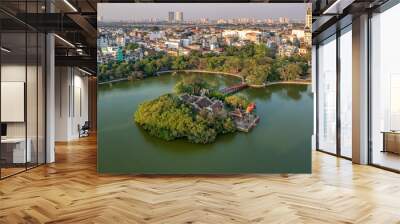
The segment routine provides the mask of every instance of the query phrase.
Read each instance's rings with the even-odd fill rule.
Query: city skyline
[[[119,21],[142,21],[150,19],[167,20],[169,12],[174,12],[178,11],[183,13],[185,21],[189,21],[198,20],[206,18],[211,20],[224,19],[246,18],[259,19],[278,19],[281,17],[286,17],[292,20],[304,20],[304,17],[308,4],[302,3],[297,4],[259,3],[210,3],[206,4],[190,3],[183,4],[171,3],[137,3],[133,4],[129,3],[98,3],[98,15],[101,20],[106,22]]]

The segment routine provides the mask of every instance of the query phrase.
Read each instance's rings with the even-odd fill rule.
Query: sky
[[[275,19],[281,17],[287,17],[294,20],[304,20],[306,12],[306,8],[308,4],[300,3],[98,3],[98,18],[103,17],[103,21],[123,21],[140,20],[152,18],[167,19],[169,11],[179,11],[183,12],[184,20],[196,20],[202,18],[216,19],[241,18],[248,18],[263,19],[270,18]]]

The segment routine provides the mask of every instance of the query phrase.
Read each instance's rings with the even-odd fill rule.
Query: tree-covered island
[[[259,118],[254,112],[255,104],[249,103],[245,97],[238,95],[233,95],[227,96],[220,93],[217,89],[198,77],[185,78],[174,86],[174,93],[165,94],[155,99],[140,104],[137,110],[134,114],[134,121],[151,135],[169,141],[181,138],[186,139],[190,142],[195,143],[201,143],[205,144],[214,142],[217,136],[221,134],[233,133],[238,130],[243,131],[248,131],[258,123]]]

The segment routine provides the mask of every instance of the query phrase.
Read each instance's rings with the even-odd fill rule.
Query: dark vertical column
[[[316,74],[315,78],[316,86],[316,93],[315,97],[316,103],[316,140],[316,148],[318,151],[319,147],[319,90],[320,92],[319,87],[319,46],[317,43],[316,48],[316,69],[315,68]]]
[[[27,137],[28,131],[27,108],[27,91],[28,71],[28,26],[25,22],[25,76],[24,99],[24,112],[25,132],[25,169],[26,171],[28,167],[27,163],[28,155],[27,151],[28,147],[28,139]],[[28,9],[27,4],[28,6],[28,1],[26,0],[25,3],[25,21],[27,21],[27,15]]]
[[[368,102],[368,113],[367,111],[368,122],[367,126],[368,132],[368,152],[367,161],[368,165],[373,163],[372,132],[372,100],[371,93],[372,87],[371,89],[372,83],[371,84],[372,66],[371,62],[372,48],[372,31],[371,26],[372,12],[368,12],[367,29],[367,43],[368,47],[367,60],[368,68],[367,73],[368,73],[367,77],[368,89],[367,88],[368,96],[367,94]]]

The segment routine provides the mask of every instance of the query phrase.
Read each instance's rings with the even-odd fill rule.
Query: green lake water
[[[233,134],[218,136],[214,143],[205,145],[189,143],[184,140],[177,140],[168,142],[149,135],[133,122],[133,114],[141,102],[153,99],[163,94],[173,92],[173,86],[185,76],[192,75],[200,76],[221,88],[238,82],[236,78],[220,75],[195,73],[197,74],[164,74],[159,77],[153,77],[138,81],[123,81],[118,83],[99,85],[98,95],[98,170],[102,173],[162,174],[215,174],[250,173],[311,173],[311,144],[313,108],[313,99],[310,85],[276,85],[258,89],[249,88],[238,93],[245,95],[257,105],[256,113],[261,117],[260,123],[248,133],[237,132]]]

